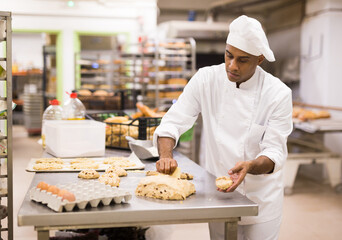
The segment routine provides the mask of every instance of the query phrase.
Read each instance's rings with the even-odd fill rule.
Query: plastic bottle
[[[66,120],[84,120],[86,111],[85,107],[81,101],[77,98],[77,93],[71,93],[70,95],[70,99],[66,101],[63,107],[63,119]]]
[[[46,108],[46,109],[43,114],[42,121],[42,144],[44,149],[45,147],[46,142],[45,129],[45,124],[47,120],[61,120],[62,118],[62,116],[63,110],[61,106],[59,106],[59,101],[56,99],[49,101],[50,105],[50,106]]]

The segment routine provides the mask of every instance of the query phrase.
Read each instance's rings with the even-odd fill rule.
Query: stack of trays
[[[43,112],[43,97],[42,93],[24,93],[23,98],[25,104],[24,104],[23,108],[24,116],[24,120],[25,126],[29,134],[33,134],[40,133],[40,130],[42,125],[42,121],[41,117]]]
[[[64,185],[57,185],[58,188],[67,190],[75,195],[76,200],[72,202],[66,200],[62,200],[62,197],[58,197],[57,195],[35,187],[30,190],[30,199],[37,202],[41,202],[43,204],[47,204],[48,207],[57,212],[62,212],[64,208],[67,211],[72,211],[76,206],[80,209],[85,209],[88,204],[92,207],[97,207],[101,201],[103,205],[126,203],[131,200],[132,196],[128,191],[107,185],[105,185],[97,181],[93,180],[87,181],[80,181]]]

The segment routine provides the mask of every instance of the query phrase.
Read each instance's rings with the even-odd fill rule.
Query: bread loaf
[[[142,196],[159,199],[166,200],[183,200],[185,199],[196,191],[194,184],[186,180],[177,179],[167,175],[158,175],[154,176],[149,176],[142,179],[139,183],[134,193],[138,196]]]

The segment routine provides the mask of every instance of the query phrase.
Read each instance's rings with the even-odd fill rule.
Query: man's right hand
[[[172,158],[160,158],[156,163],[156,165],[157,171],[163,173],[168,174],[172,174],[176,169],[178,165],[176,160]]]

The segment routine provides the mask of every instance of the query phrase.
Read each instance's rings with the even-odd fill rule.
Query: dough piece
[[[85,163],[75,163],[70,165],[70,168],[73,169],[97,169],[99,168],[99,164],[95,163],[90,163],[92,162],[88,163],[87,162]]]
[[[123,168],[132,167],[136,166],[136,164],[128,159],[129,158],[123,157],[109,157],[111,158],[106,158],[104,161],[105,164],[110,164],[114,167],[119,167]]]
[[[100,177],[100,175],[96,170],[90,169],[86,169],[88,170],[82,170],[78,175],[79,178],[88,179],[96,179]]]
[[[105,173],[115,173],[120,177],[127,176],[127,171],[120,167],[115,166],[111,166],[105,170]]]
[[[36,163],[33,167],[34,170],[53,170],[62,169],[63,167],[63,165],[62,164],[54,163]]]
[[[183,173],[185,172],[181,173],[180,178],[183,179],[189,180],[193,180],[193,175],[188,173]]]
[[[147,171],[146,174],[146,176],[155,176],[161,174],[159,172],[155,171]]]
[[[114,173],[106,173],[104,174],[99,177],[99,181],[104,184],[109,185],[113,187],[119,187],[120,179],[118,175]]]
[[[111,164],[112,166],[117,167],[127,168],[136,166],[136,164],[128,160],[124,159],[123,160],[115,161]]]
[[[58,158],[38,158],[40,159],[36,159],[35,163],[53,163],[60,164],[64,164],[64,161],[62,159]]]
[[[92,163],[96,162],[95,161],[91,159],[85,158],[77,158],[70,160],[70,164],[83,163],[87,164]]]
[[[109,158],[105,158],[103,161],[104,164],[111,164],[115,161],[124,159],[128,159],[125,157],[107,157]]]
[[[180,179],[191,180],[193,180],[193,175],[192,175],[188,173],[184,173],[184,172],[180,174]],[[147,171],[146,174],[146,176],[154,176],[162,174],[156,171]]]
[[[177,179],[170,176],[161,174],[156,176],[149,176],[142,179],[135,190],[135,194],[138,196],[144,196],[152,198],[160,199],[165,200],[183,200],[187,197],[192,194],[196,192],[194,184],[186,180]]]
[[[233,182],[231,178],[226,176],[222,176],[217,178],[216,179],[216,186],[220,189],[225,190],[229,188],[229,187],[233,185]]]

